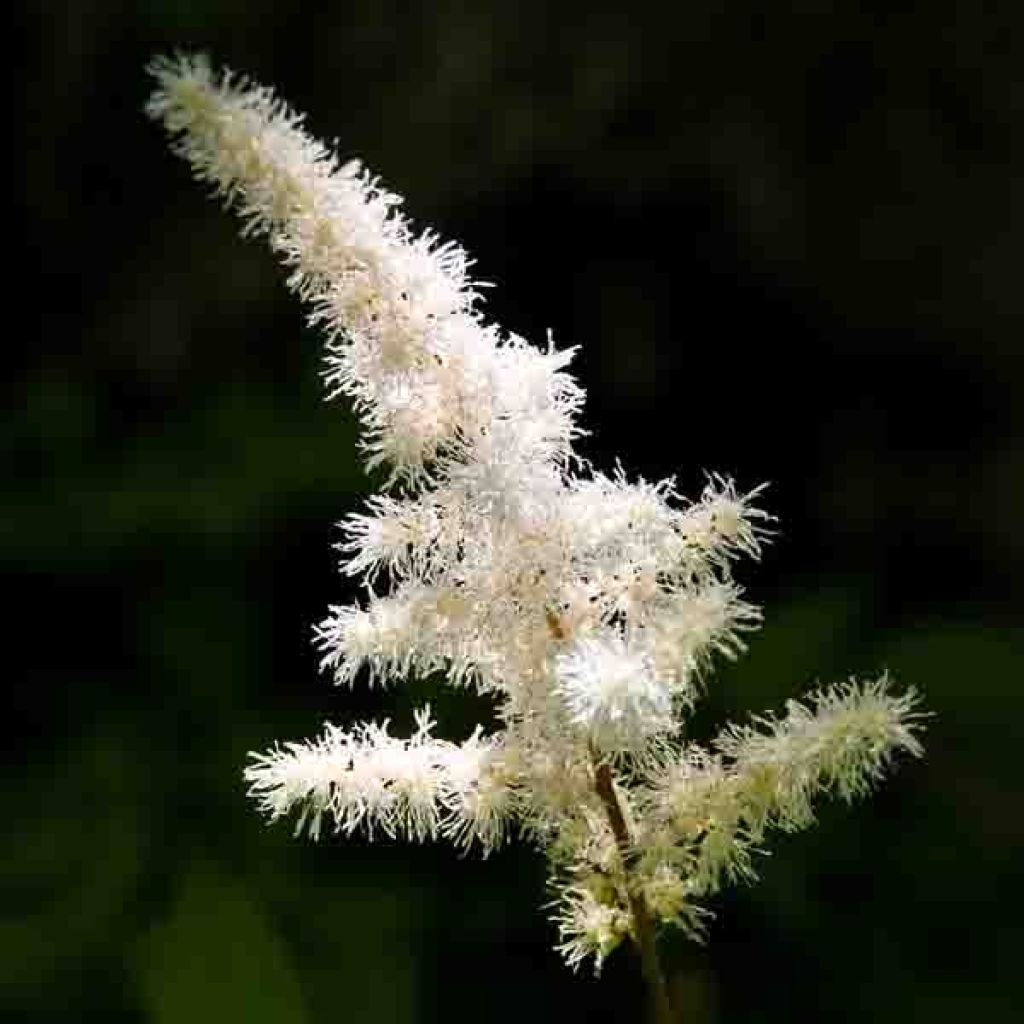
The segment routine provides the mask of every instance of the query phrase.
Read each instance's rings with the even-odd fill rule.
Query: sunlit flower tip
[[[740,494],[732,480],[712,473],[699,499],[680,515],[677,529],[689,547],[694,551],[704,553],[717,560],[732,558],[741,553],[754,558],[760,558],[763,543],[772,537],[773,531],[769,525],[775,518],[752,503],[768,486],[764,483],[744,494]]]
[[[337,684],[351,684],[362,666],[368,668],[371,683],[385,683],[409,670],[416,659],[419,635],[422,627],[414,602],[395,598],[377,598],[372,596],[366,609],[355,606],[332,606],[328,617],[314,629],[315,646],[322,652],[320,669],[332,673]]]
[[[400,203],[355,162],[343,163],[303,131],[302,120],[270,91],[210,68],[203,58],[184,57],[154,62],[150,69],[158,84],[146,110],[170,132],[176,151],[242,215],[248,233],[265,233],[291,270],[288,285],[313,308],[311,319],[326,328],[330,337],[326,374],[329,392],[352,399],[368,433],[362,442],[370,464],[390,463],[393,478],[422,483],[427,467],[463,434],[475,435],[485,416],[517,415],[551,421],[553,433],[567,437],[582,394],[571,379],[559,373],[561,359],[533,353],[530,373],[514,369],[499,349],[500,333],[484,325],[474,308],[478,294],[465,275],[470,262],[455,243],[441,243],[431,231],[416,235],[396,208]],[[506,391],[515,408],[493,400]]]
[[[395,500],[383,494],[369,498],[366,513],[352,513],[339,524],[344,538],[334,546],[345,556],[341,568],[349,576],[363,575],[370,584],[383,569],[393,579],[424,572],[429,567],[443,528],[437,509],[431,504]]]
[[[653,658],[648,652],[631,648],[617,631],[583,638],[556,660],[557,687],[572,722],[585,733],[598,749],[606,751],[638,749],[654,736],[674,730],[671,690],[666,681],[657,675]]]

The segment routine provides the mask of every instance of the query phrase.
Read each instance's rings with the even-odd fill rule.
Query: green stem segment
[[[615,790],[613,775],[610,766],[601,760],[592,752],[595,788],[605,810],[618,850],[626,880],[626,891],[634,926],[634,939],[640,955],[642,972],[650,992],[654,1024],[675,1024],[676,1018],[673,1013],[664,976],[657,951],[655,924],[642,891],[630,884],[628,864],[632,853],[632,842],[627,824]]]

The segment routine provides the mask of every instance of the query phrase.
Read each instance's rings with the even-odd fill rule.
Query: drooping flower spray
[[[623,940],[637,945],[658,1021],[674,1020],[655,946],[658,927],[672,924],[700,937],[707,914],[701,903],[724,883],[752,877],[751,853],[769,828],[797,829],[812,822],[811,798],[828,791],[847,800],[866,791],[898,751],[919,755],[914,693],[894,694],[885,679],[840,684],[746,726],[728,726],[707,749],[682,738],[680,728],[718,657],[734,658],[761,617],[733,579],[731,564],[741,556],[757,558],[771,519],[728,479],[712,477],[697,501],[680,499],[671,480],[653,483],[594,472],[573,451],[584,392],[566,369],[573,352],[535,347],[485,321],[464,251],[428,232],[415,234],[391,195],[355,161],[344,163],[303,131],[302,119],[267,89],[211,68],[202,57],[180,57],[152,63],[156,87],[146,110],[165,126],[177,151],[244,222],[246,234],[263,234],[290,272],[288,281],[325,334],[328,396],[349,398],[362,421],[365,462],[389,470],[385,489],[342,523],[344,571],[367,581],[367,598],[359,605],[332,608],[315,633],[323,664],[338,683],[397,681],[442,671],[451,683],[493,696],[501,728],[454,743],[437,736],[429,707],[418,711],[409,738],[392,736],[385,725],[366,723],[254,754],[245,772],[252,796],[272,820],[294,814],[298,829],[316,837],[325,829],[421,840],[443,837],[486,854],[513,833],[532,841],[549,857],[558,948],[572,967],[590,958],[596,966]]]

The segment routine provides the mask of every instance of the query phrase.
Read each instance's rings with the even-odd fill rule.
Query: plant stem
[[[626,880],[626,891],[635,931],[634,939],[641,959],[641,969],[649,990],[654,1024],[674,1024],[676,1019],[673,1013],[664,976],[657,951],[655,926],[642,891],[630,884],[628,863],[632,852],[632,842],[627,824],[615,790],[611,767],[592,750],[595,789],[604,807],[618,850]]]

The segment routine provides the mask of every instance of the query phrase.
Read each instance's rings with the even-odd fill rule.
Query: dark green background
[[[767,620],[746,661],[714,681],[700,731],[734,712],[772,707],[816,682],[888,669],[934,710],[925,762],[906,765],[872,802],[824,809],[817,830],[775,842],[760,885],[719,898],[709,947],[664,943],[686,1022],[1009,1021],[1020,998],[1022,665],[1024,289],[1024,9],[1018,4],[746,4],[693,2],[598,9],[591,3],[96,2],[23,5],[9,47],[14,200],[5,256],[19,267],[5,339],[10,384],[3,441],[6,487],[0,544],[5,569],[9,658],[0,937],[0,1012],[7,1020],[198,1023],[636,1021],[641,1003],[635,963],[620,952],[599,981],[567,972],[552,951],[540,857],[525,847],[464,861],[444,847],[292,842],[287,828],[265,829],[246,801],[240,772],[248,750],[375,712],[406,728],[412,705],[432,696],[451,736],[488,709],[424,683],[389,693],[335,690],[316,671],[309,626],[354,591],[333,573],[333,526],[370,488],[354,459],[351,412],[320,402],[319,347],[263,246],[238,240],[235,222],[207,200],[141,113],[151,54],[196,47],[277,87],[347,154],[360,155],[407,199],[408,212],[474,252],[495,320],[531,338],[582,346],[575,368],[589,392],[587,454],[698,491],[704,469],[734,473],[748,487],[767,479],[783,532],[761,565],[743,575]]]

